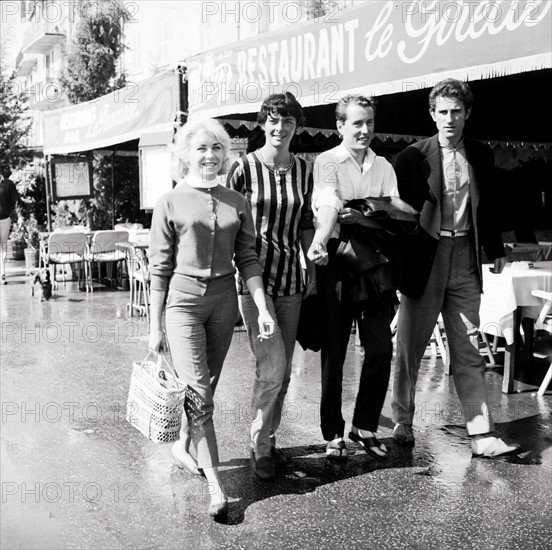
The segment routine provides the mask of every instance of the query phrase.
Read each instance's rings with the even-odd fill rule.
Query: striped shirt
[[[266,292],[272,296],[284,296],[301,293],[303,286],[300,258],[300,230],[314,228],[311,206],[313,187],[312,165],[305,160],[293,155],[291,166],[285,171],[275,171],[264,163],[257,154],[253,152],[236,160],[230,169],[227,179],[227,186],[236,190],[244,195],[251,206],[256,236],[256,248],[263,271],[263,280]],[[240,285],[240,292],[244,293],[243,285]]]

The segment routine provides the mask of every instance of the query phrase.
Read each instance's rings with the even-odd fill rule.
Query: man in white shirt
[[[388,453],[385,445],[378,441],[375,434],[388,385],[392,352],[389,305],[374,299],[360,309],[355,304],[354,283],[342,262],[336,255],[341,224],[367,226],[370,222],[358,211],[346,206],[347,201],[371,197],[398,196],[396,176],[390,163],[385,159],[376,155],[370,147],[374,129],[374,102],[360,95],[349,95],[340,100],[336,109],[336,126],[343,139],[342,144],[319,155],[314,165],[314,181],[313,208],[316,218],[316,234],[307,256],[317,265],[317,286],[324,312],[321,358],[322,365],[321,428],[327,444],[326,457],[333,460],[346,460],[348,453],[343,439],[345,423],[341,412],[343,367],[353,319],[357,320],[360,337],[365,353],[351,431],[348,438],[359,443],[371,456],[384,459]]]

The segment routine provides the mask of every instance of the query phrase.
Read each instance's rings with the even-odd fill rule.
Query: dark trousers
[[[327,266],[317,268],[318,292],[322,300],[324,313],[323,332],[323,343],[321,351],[322,381],[322,390],[320,410],[322,435],[326,441],[343,436],[345,423],[342,414],[342,394],[343,366],[345,359],[353,321],[356,318],[361,343],[364,349],[364,357],[353,419],[353,424],[357,429],[376,431],[388,386],[393,347],[390,326],[392,308],[377,304],[358,312],[354,305],[353,283],[340,262],[335,256],[338,241],[333,239],[328,244],[330,260]]]

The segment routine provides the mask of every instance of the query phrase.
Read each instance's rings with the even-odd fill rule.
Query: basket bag
[[[150,352],[142,362],[134,362],[131,378],[126,413],[126,419],[129,423],[154,442],[172,442],[178,439],[181,426],[186,386],[178,377],[174,369],[162,355],[158,354],[156,362],[148,360],[153,352]]]

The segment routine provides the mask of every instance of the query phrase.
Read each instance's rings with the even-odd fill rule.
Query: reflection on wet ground
[[[552,548],[552,416],[552,391],[539,398],[535,390],[545,371],[545,362],[527,368],[516,381],[517,394],[501,394],[502,369],[488,369],[486,377],[497,431],[506,438],[521,442],[524,451],[518,456],[497,460],[473,459],[451,377],[444,375],[441,361],[427,353],[419,376],[415,423],[416,447],[407,450],[393,445],[389,393],[381,418],[380,435],[390,450],[390,458],[379,462],[348,441],[352,455],[345,466],[327,463],[319,427],[318,408],[320,379],[319,355],[296,348],[292,381],[277,444],[293,459],[273,483],[258,481],[250,472],[247,445],[250,417],[249,406],[254,366],[244,332],[236,332],[217,392],[215,418],[224,479],[230,498],[230,514],[223,525],[206,517],[210,488],[203,479],[192,477],[171,465],[168,446],[149,442],[123,419],[132,363],[142,359],[147,350],[147,325],[143,319],[125,317],[126,292],[100,288],[91,295],[77,291],[75,282],[63,284],[49,303],[30,298],[25,278],[17,275],[0,293],[2,324],[2,548],[339,548],[501,548]],[[351,343],[345,369],[343,398],[345,418],[350,426],[362,352]]]

